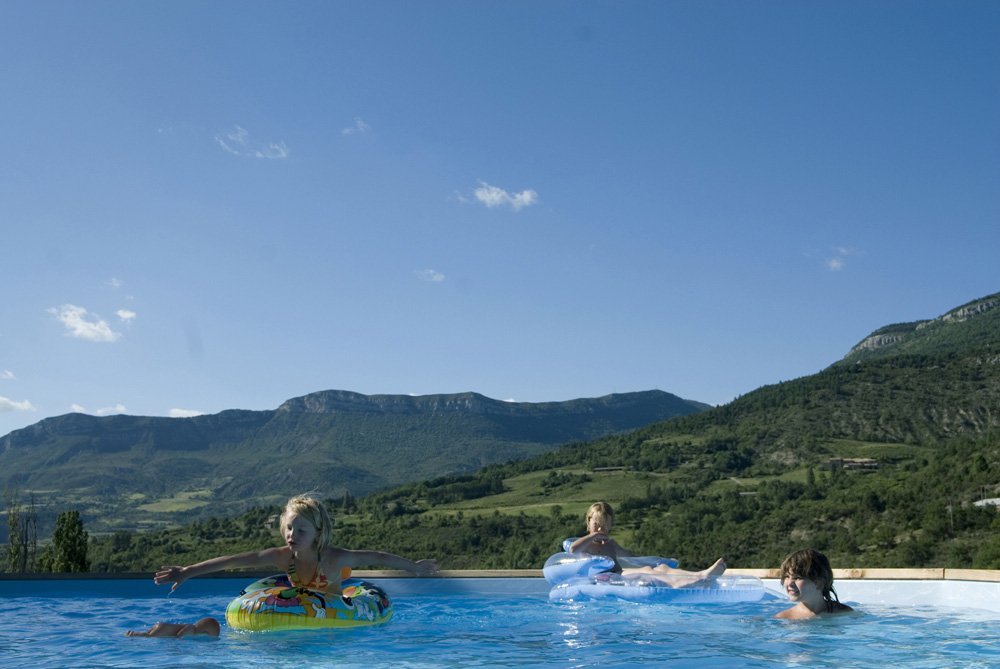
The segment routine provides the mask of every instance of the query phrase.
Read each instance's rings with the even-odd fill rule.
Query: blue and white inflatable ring
[[[549,594],[550,602],[573,602],[590,600],[613,599],[637,602],[689,604],[702,603],[754,602],[765,598],[765,589],[759,578],[747,576],[717,576],[694,580],[689,577],[647,573],[619,574],[609,571],[614,568],[614,560],[608,557],[564,551],[550,556],[543,568],[543,574],[552,587]],[[618,560],[626,570],[633,567],[655,567],[661,563],[675,568],[679,563],[674,559],[649,556],[622,558]],[[573,543],[573,538],[564,541],[564,550]]]

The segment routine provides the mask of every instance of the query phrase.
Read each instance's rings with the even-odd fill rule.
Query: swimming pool
[[[599,602],[557,604],[547,601],[548,585],[541,579],[374,579],[393,596],[396,614],[389,624],[373,628],[295,632],[245,633],[224,628],[220,640],[128,639],[124,630],[145,628],[159,620],[192,622],[208,614],[223,620],[226,603],[251,579],[192,579],[170,598],[147,580],[0,581],[0,666],[52,668],[167,667],[478,667],[531,666],[578,667],[634,666],[713,667],[999,667],[1000,583],[838,581],[843,601],[856,603],[861,614],[801,623],[772,620],[771,615],[789,605],[775,596],[756,603],[682,606]]]

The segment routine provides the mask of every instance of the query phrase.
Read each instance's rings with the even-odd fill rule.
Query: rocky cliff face
[[[399,395],[365,395],[348,391],[336,390],[327,390],[288,400],[278,407],[278,411],[330,414],[339,413],[413,414],[426,412],[493,413],[509,414],[516,405],[491,399],[479,394],[470,392],[457,394],[417,396]]]
[[[683,399],[669,393],[657,390],[607,395],[602,397],[555,402],[535,403],[500,401],[474,392],[417,396],[401,395],[367,395],[341,390],[325,390],[288,400],[278,407],[277,412],[325,414],[351,413],[416,415],[450,413],[516,417],[588,414],[607,411],[613,412],[639,407],[657,406],[680,415],[710,408],[705,404]]]
[[[981,299],[953,310],[941,317],[940,320],[947,322],[952,321],[960,322],[976,316],[981,315],[1000,306],[1000,293],[986,298]]]
[[[875,331],[850,350],[845,360],[910,344],[915,344],[920,338],[929,341],[932,337],[939,340],[947,337],[949,333],[945,328],[989,315],[991,317],[995,315],[995,311],[1000,305],[1000,292],[974,301],[954,309],[935,319],[887,326]]]
[[[850,352],[853,353],[860,351],[875,350],[891,346],[901,341],[905,338],[907,333],[894,333],[890,334],[885,334],[871,335],[854,347]]]

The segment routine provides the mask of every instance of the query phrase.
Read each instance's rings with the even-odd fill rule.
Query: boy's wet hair
[[[321,549],[329,545],[332,537],[332,522],[324,505],[317,499],[308,495],[298,495],[289,499],[280,518],[280,528],[283,533],[289,519],[293,515],[297,515],[309,521],[317,530],[316,548]]]
[[[839,601],[833,586],[833,573],[828,558],[820,552],[810,548],[797,551],[787,556],[782,563],[780,569],[780,579],[783,585],[788,576],[795,575],[805,578],[815,583],[822,592],[824,599],[831,601]]]

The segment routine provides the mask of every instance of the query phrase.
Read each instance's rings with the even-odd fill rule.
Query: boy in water
[[[791,601],[796,605],[773,616],[780,619],[809,619],[825,615],[849,612],[854,611],[851,607],[841,603],[833,587],[833,574],[827,556],[813,549],[805,549],[790,554],[782,563],[780,570],[780,580]]]
[[[220,623],[212,617],[205,617],[192,624],[170,623],[158,622],[145,631],[128,630],[125,635],[131,637],[167,637],[182,638],[186,636],[195,636],[202,635],[214,638],[218,637],[220,633]]]

